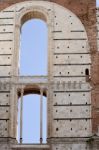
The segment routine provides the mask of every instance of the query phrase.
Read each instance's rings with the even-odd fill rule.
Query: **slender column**
[[[22,144],[22,137],[23,131],[22,133],[23,129],[23,95],[24,91],[22,87],[21,91],[21,95],[20,104],[20,144]]]
[[[40,95],[41,93],[40,102],[40,144],[42,144],[43,140],[42,134],[43,132],[43,90],[41,88]]]
[[[46,92],[46,141],[47,143],[48,133],[48,89]]]

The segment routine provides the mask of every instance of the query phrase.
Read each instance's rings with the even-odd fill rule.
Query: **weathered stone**
[[[96,15],[97,17],[97,23],[99,20],[99,11],[97,8],[97,16],[96,13],[96,2],[92,0],[88,1],[84,0],[51,0],[49,1],[45,0],[41,1],[9,0],[0,1],[0,71],[1,84],[0,91],[0,140],[0,150],[23,149],[35,149],[66,150],[87,150],[99,150],[99,140],[97,136],[91,137],[94,135],[99,135],[98,131],[99,121],[99,104],[98,100],[99,96],[99,55],[98,51],[99,47],[99,43],[97,38],[99,38],[99,34],[97,32],[99,25],[99,23],[96,27]],[[43,146],[17,145],[16,143],[17,117],[17,100],[21,92],[21,88],[24,88],[24,92],[29,93],[40,93],[41,88],[44,88],[44,94],[46,95],[48,89],[48,145]],[[43,20],[47,23],[49,31],[48,40],[48,55],[49,53],[48,60],[49,64],[48,73],[48,81],[46,77],[28,77],[26,78],[18,77],[19,46],[20,44],[20,30],[22,23],[23,23],[32,18],[38,18]],[[65,6],[61,7],[60,5]]]

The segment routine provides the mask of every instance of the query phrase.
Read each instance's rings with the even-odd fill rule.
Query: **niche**
[[[86,82],[90,81],[89,80],[89,69],[87,67],[85,70]]]

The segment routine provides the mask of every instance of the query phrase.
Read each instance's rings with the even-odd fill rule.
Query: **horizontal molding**
[[[0,119],[0,120],[7,121],[11,119],[8,118],[4,119]]]
[[[66,91],[53,91],[53,93],[71,93],[74,92],[72,93],[80,92],[78,93],[83,92],[91,92],[91,90],[68,90]]]
[[[0,54],[0,56],[8,56],[13,54]]]
[[[53,120],[59,120],[57,121],[62,120],[60,121],[64,120],[62,121],[67,120],[72,120],[70,121],[75,120],[87,120],[85,121],[93,119],[91,118],[53,118]]]
[[[14,41],[9,39],[7,40],[0,40],[0,42],[10,42]]]
[[[9,17],[3,18],[5,17],[1,18],[0,17],[0,21],[2,19],[8,19],[6,20],[10,19],[14,19],[14,17]]]
[[[0,107],[10,107],[10,105],[0,105]]]
[[[54,53],[54,55],[73,55],[80,54],[78,55],[88,54],[92,54],[89,52],[84,53],[86,52],[83,53],[75,53],[77,52],[73,53],[72,52],[70,53]]]
[[[0,79],[7,78],[11,78],[11,75],[7,76],[0,76]]]
[[[15,24],[0,24],[0,26],[13,26]]]
[[[66,139],[65,145],[67,141],[67,139],[69,139],[69,143],[70,143],[70,139],[75,139],[72,141],[74,142],[74,140],[78,140],[77,141],[78,144],[79,139],[81,139],[81,143],[83,138],[86,139],[88,139],[94,136],[90,136],[84,137],[85,136],[80,137],[76,136],[78,137],[72,137],[74,136],[68,137],[70,136],[66,137],[60,137],[62,136],[58,137],[51,137],[46,139],[61,139],[59,138],[64,139]]]
[[[0,32],[0,34],[12,34],[14,32]]]
[[[71,40],[69,41],[74,40],[88,40],[84,38],[79,38],[81,39],[52,39],[55,40]]]
[[[3,10],[3,13],[10,12],[14,12],[14,10]]]
[[[71,30],[71,32],[86,32],[83,30]]]
[[[67,107],[70,106],[68,107],[75,106],[91,106],[91,104],[66,104],[68,105],[64,104],[66,105],[62,104],[56,104],[58,105],[54,104],[56,105],[52,105],[56,107],[59,106],[63,107]]]
[[[61,33],[63,31],[52,31],[52,33]]]
[[[0,93],[10,93],[10,91],[0,91]]]
[[[86,75],[83,75],[79,76],[81,75],[77,76],[72,76],[68,75],[70,76],[52,76],[55,78],[65,78],[72,77],[70,78],[79,77],[85,77],[86,79]]]
[[[84,65],[91,65],[91,63],[87,63],[85,64],[81,63],[77,64],[73,63],[75,64],[71,63],[67,63],[65,64],[52,64],[55,66],[62,66],[69,65],[67,66],[72,65],[76,65],[78,66],[81,65],[79,66]]]
[[[7,64],[1,65],[0,63],[0,66],[13,66],[11,64]]]

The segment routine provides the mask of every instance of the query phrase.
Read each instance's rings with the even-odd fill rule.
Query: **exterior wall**
[[[99,115],[97,111],[97,106],[99,105],[98,100],[98,87],[99,79],[98,75],[99,71],[99,56],[97,50],[97,43],[96,39],[97,35],[96,22],[96,0],[76,0],[76,2],[71,0],[48,0],[49,1],[57,3],[62,6],[65,7],[73,12],[79,17],[81,21],[84,25],[87,32],[90,47],[91,55],[92,64],[91,71],[91,78],[90,82],[93,88],[92,97],[92,106],[93,104],[92,113],[93,133],[95,133],[96,134],[98,130],[99,121],[98,117]],[[4,1],[0,1],[0,10],[1,10],[15,3],[21,2],[27,0],[2,0]],[[43,0],[46,1],[48,1],[47,0]],[[3,28],[1,27],[0,27],[1,29]],[[9,27],[10,29],[10,26]]]
[[[58,0],[57,3],[66,7],[66,9],[54,3],[46,2],[39,2],[39,3],[31,1],[13,5],[9,7],[12,3],[21,2],[19,1],[13,1],[15,2],[5,0],[7,1],[0,2],[3,5],[0,5],[1,9],[7,7],[8,8],[0,12],[0,76],[2,85],[0,91],[0,103],[1,107],[0,120],[0,132],[1,142],[4,150],[8,148],[12,147],[13,140],[10,141],[9,137],[15,140],[16,136],[17,96],[17,90],[20,86],[20,79],[22,85],[24,82],[20,78],[16,80],[16,76],[18,76],[18,59],[19,55],[18,51],[19,47],[19,39],[21,23],[21,17],[33,10],[35,11],[34,15],[26,16],[25,20],[32,16],[33,17],[37,17],[43,20],[45,16],[49,31],[49,58],[49,70],[48,79],[45,84],[42,80],[42,86],[48,88],[48,142],[51,150],[66,150],[64,149],[73,150],[80,150],[78,149],[87,150],[98,150],[98,144],[95,138],[96,143],[92,143],[93,140],[92,135],[92,129],[93,127],[93,132],[97,134],[98,124],[98,84],[98,58],[96,35],[96,24],[95,1],[87,1],[83,0],[83,2],[80,0],[75,3],[69,0],[65,1]],[[89,76],[86,76],[85,73],[86,68],[89,69]],[[24,78],[25,84],[24,87],[28,84]],[[17,147],[13,145],[13,149],[17,149]],[[9,83],[11,84],[7,84],[4,87],[4,83]],[[81,20],[81,21],[76,17],[78,16]],[[7,141],[9,141],[7,145],[7,148],[6,145]],[[48,149],[48,146],[43,149]],[[18,85],[12,83],[16,83],[17,81]],[[72,14],[73,11],[76,15]],[[44,15],[43,17],[39,13]],[[21,149],[25,147],[19,147]],[[69,8],[72,12],[68,10]],[[33,79],[33,84],[35,82]],[[28,85],[31,83],[29,81]]]

